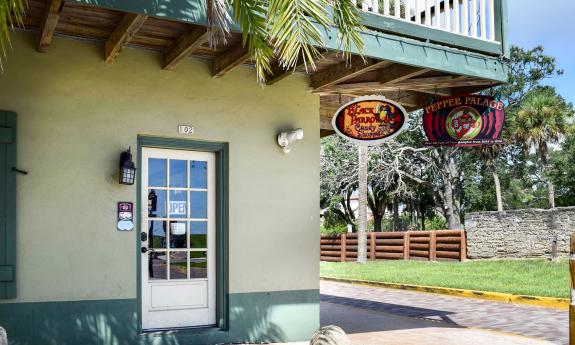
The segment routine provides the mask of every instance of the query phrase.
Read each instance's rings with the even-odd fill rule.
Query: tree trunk
[[[548,195],[549,201],[549,205],[551,209],[555,208],[555,190],[553,182],[548,178],[547,177]]]
[[[539,148],[539,153],[542,160],[544,170],[545,174],[545,179],[547,184],[548,190],[548,194],[549,208],[551,209],[555,208],[555,190],[554,185],[549,176],[550,171],[551,167],[548,160],[548,148],[546,142],[541,142]]]
[[[367,236],[366,232],[367,226],[367,176],[368,151],[368,147],[363,145],[359,145],[358,153],[359,153],[358,167],[359,183],[359,187],[358,194],[359,192],[358,233],[358,240],[357,263],[367,263]]]
[[[394,197],[393,204],[392,203],[393,211],[393,227],[392,231],[400,231],[401,229],[401,223],[399,215],[399,201],[397,197]]]
[[[492,168],[492,173],[496,191],[497,207],[498,212],[503,212],[503,204],[501,191],[500,180],[498,175],[494,168],[493,170]]]
[[[382,232],[382,225],[383,215],[374,213],[373,215],[374,223],[374,232]]]

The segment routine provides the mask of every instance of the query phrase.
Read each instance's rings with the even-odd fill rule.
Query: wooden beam
[[[378,78],[380,83],[384,85],[392,85],[399,82],[415,77],[430,71],[430,69],[398,64],[395,64],[390,66],[379,71],[379,75]]]
[[[275,61],[271,66],[271,72],[266,72],[265,79],[265,83],[268,85],[272,85],[288,76],[292,74],[299,65],[292,69],[287,70],[280,66],[279,62]]]
[[[143,24],[148,17],[140,14],[126,13],[120,23],[105,43],[105,49],[104,53],[105,57],[105,62],[111,63],[115,60],[123,46],[128,43],[137,31]]]
[[[359,56],[352,57],[350,62],[342,62],[316,73],[311,76],[311,87],[316,90],[337,84],[353,78],[366,72],[378,69],[390,65],[389,61],[376,60],[369,58],[365,59]]]
[[[214,59],[212,66],[212,77],[217,78],[222,76],[229,71],[235,67],[247,61],[250,56],[248,48],[243,46],[242,42],[240,42],[230,48],[222,54]]]
[[[163,62],[163,68],[169,70],[174,69],[177,64],[197,50],[208,41],[208,33],[205,27],[198,26],[192,30],[180,36],[176,42],[168,52],[164,55]]]
[[[40,28],[38,37],[37,48],[38,52],[47,52],[48,48],[52,41],[53,35],[55,31],[60,15],[63,4],[63,0],[47,0],[43,18]]]

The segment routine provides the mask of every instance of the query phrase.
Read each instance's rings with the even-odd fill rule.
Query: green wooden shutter
[[[16,113],[3,111],[0,111],[0,299],[8,299],[16,297],[16,189],[16,174],[12,169],[16,164]]]

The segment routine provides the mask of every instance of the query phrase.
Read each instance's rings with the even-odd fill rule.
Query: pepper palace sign
[[[443,98],[429,105],[424,108],[423,125],[427,140],[424,144],[431,146],[473,146],[502,144],[501,135],[505,120],[504,104],[489,96],[482,96],[470,95],[464,96]]]
[[[332,120],[332,126],[336,132],[347,140],[353,141],[365,145],[376,145],[380,142],[394,138],[402,132],[407,126],[407,114],[403,107],[397,103],[380,96],[367,96],[360,97],[344,105],[337,110]]]

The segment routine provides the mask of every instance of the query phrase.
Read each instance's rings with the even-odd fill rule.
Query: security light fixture
[[[289,153],[291,149],[290,145],[296,141],[301,140],[303,139],[304,133],[303,129],[299,128],[296,129],[289,132],[283,132],[279,133],[277,137],[277,141],[279,146],[282,147],[284,153]]]
[[[129,147],[129,149],[121,153],[120,160],[120,168],[119,183],[126,185],[134,185],[136,167],[132,160],[132,156],[131,152]]]

